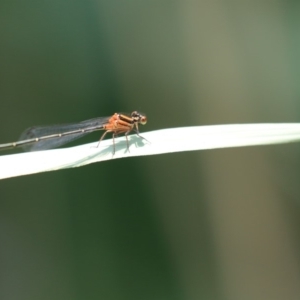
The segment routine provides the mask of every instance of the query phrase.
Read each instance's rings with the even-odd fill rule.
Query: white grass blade
[[[145,141],[135,135],[129,136],[130,144],[130,152],[126,151],[126,140],[123,136],[115,139],[116,145],[116,154],[112,155],[113,149],[112,140],[106,140],[101,142],[98,148],[96,147],[99,142],[86,144],[75,147],[8,155],[0,156],[0,179],[42,172],[82,166],[88,164],[117,158],[148,155],[209,149],[261,145],[285,143],[300,141],[300,123],[286,123],[284,124],[251,124],[229,125],[221,125],[190,127],[167,129],[143,133],[142,136],[150,142]]]

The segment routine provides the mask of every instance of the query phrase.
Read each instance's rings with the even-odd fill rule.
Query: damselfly
[[[140,138],[145,139],[139,135],[139,130],[138,125],[140,124],[145,125],[147,122],[147,118],[145,114],[135,111],[130,114],[122,113],[116,113],[109,117],[102,117],[89,120],[78,123],[46,126],[31,127],[24,131],[19,140],[20,141],[4,144],[0,144],[0,150],[8,149],[18,147],[22,147],[27,151],[39,151],[58,147],[70,142],[92,132],[99,130],[105,130],[101,137],[97,146],[98,147],[100,143],[106,135],[108,133],[112,132],[113,142],[113,155],[115,152],[115,137],[119,134],[124,133],[127,141],[127,150],[129,150],[128,134],[133,130]]]

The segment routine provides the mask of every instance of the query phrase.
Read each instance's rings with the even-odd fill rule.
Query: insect
[[[146,125],[147,119],[146,115],[136,111],[134,111],[130,114],[122,113],[116,113],[109,117],[101,117],[88,120],[77,123],[56,125],[31,127],[24,131],[19,140],[20,141],[4,144],[0,144],[0,150],[11,149],[11,148],[22,147],[27,151],[39,151],[58,147],[70,142],[92,132],[99,130],[103,130],[105,131],[102,135],[97,146],[98,147],[100,143],[107,134],[108,133],[112,133],[113,141],[113,155],[115,152],[115,137],[119,134],[124,133],[127,141],[127,150],[129,150],[128,134],[133,130],[140,138],[145,139],[139,133],[138,124]]]

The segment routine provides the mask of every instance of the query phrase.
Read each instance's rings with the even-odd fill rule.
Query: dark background
[[[114,160],[78,168],[8,179],[0,181],[0,299],[238,299],[300,299],[300,238],[299,144],[181,153]],[[141,131],[172,127],[214,124],[274,122],[299,122],[300,92],[300,5],[298,1],[137,1],[67,1],[1,1],[0,6],[0,143],[15,141],[21,132],[28,126],[74,122],[124,111],[140,110],[147,114],[149,122]],[[78,143],[99,140],[99,133],[95,133]]]

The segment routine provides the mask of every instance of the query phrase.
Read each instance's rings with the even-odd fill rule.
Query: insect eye
[[[144,125],[147,123],[147,117],[145,116],[141,116],[140,121],[141,124]]]

